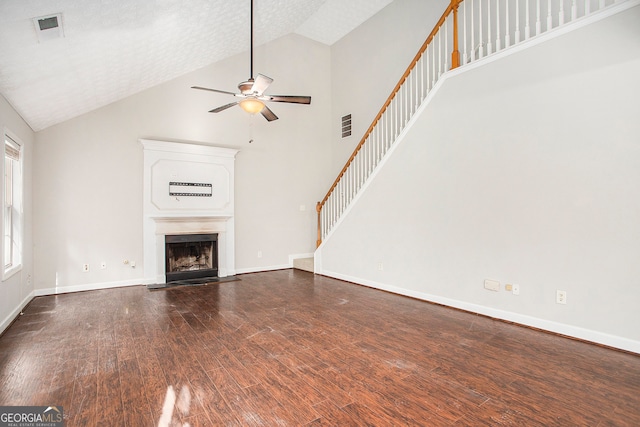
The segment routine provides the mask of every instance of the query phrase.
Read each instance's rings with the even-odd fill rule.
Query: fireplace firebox
[[[186,280],[218,277],[218,261],[217,234],[183,234],[179,235],[165,235],[165,251],[166,265],[165,274],[167,283],[172,282]]]

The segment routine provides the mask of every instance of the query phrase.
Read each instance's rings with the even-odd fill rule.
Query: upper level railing
[[[319,246],[391,147],[439,79],[448,70],[471,63],[559,27],[605,9],[617,3],[625,3],[633,0],[452,0],[396,85],[325,196],[316,206],[318,217],[317,246]]]

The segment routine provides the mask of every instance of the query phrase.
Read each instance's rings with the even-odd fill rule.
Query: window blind
[[[20,161],[20,145],[16,142],[11,139],[8,135],[5,135],[5,157],[10,158],[11,160]]]

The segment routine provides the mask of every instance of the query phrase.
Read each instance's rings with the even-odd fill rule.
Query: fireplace
[[[217,246],[218,234],[182,234],[178,235],[165,235],[165,268],[166,282],[172,282],[185,280],[198,279],[213,277],[218,277],[218,248]]]
[[[211,257],[216,262],[211,267],[217,271],[204,273],[208,276],[226,277],[235,275],[234,178],[234,162],[238,150],[212,146],[204,142],[191,143],[140,139],[144,149],[143,217],[143,231],[144,279],[147,284],[161,284],[173,279],[167,277],[165,236],[207,234],[217,234],[216,246],[218,250],[212,250]],[[175,182],[194,187],[203,187],[209,191],[186,191],[184,195],[175,195]]]

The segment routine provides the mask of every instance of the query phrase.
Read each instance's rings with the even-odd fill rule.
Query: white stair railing
[[[622,3],[627,0],[466,0],[459,3],[461,48],[462,55],[461,64],[466,64],[477,60],[549,31],[560,26],[567,24],[618,3]]]
[[[337,222],[393,144],[442,75],[451,69],[469,64],[562,26],[601,11],[618,3],[633,3],[635,0],[451,0],[449,5],[379,112],[323,199],[316,207],[318,215],[317,245],[319,246]]]

